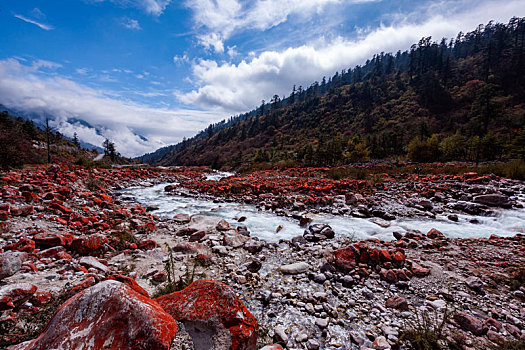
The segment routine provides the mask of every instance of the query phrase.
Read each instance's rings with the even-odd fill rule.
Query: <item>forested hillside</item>
[[[465,34],[459,33],[456,38],[436,41],[429,37],[422,39],[405,52],[377,54],[363,65],[339,72],[306,88],[294,86],[289,97],[281,99],[277,94],[257,109],[214,125],[192,138],[143,157],[144,161],[165,165],[205,165],[235,167],[248,163],[311,165],[330,165],[385,158],[405,158],[419,162],[433,161],[462,160],[477,161],[525,157],[525,18],[513,18],[508,24],[490,23]]]

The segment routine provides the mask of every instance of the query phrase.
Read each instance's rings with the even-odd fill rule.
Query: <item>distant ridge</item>
[[[363,65],[339,72],[306,88],[294,86],[289,96],[282,99],[276,95],[256,109],[210,126],[194,137],[137,158],[148,163],[164,165],[211,165],[215,167],[238,167],[244,164],[267,164],[330,165],[370,159],[405,157],[417,161],[450,160],[470,160],[474,161],[525,156],[525,18],[512,18],[508,24],[487,23],[466,34],[459,33],[455,39],[434,41],[430,37],[424,38],[404,52],[377,54]]]

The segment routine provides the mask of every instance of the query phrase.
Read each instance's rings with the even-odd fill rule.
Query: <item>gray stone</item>
[[[94,268],[104,273],[105,274],[107,274],[110,270],[107,266],[103,264],[94,257],[90,256],[85,256],[80,259],[79,263],[87,268]]]
[[[0,280],[7,277],[11,276],[18,272],[21,269],[23,260],[27,257],[27,253],[19,252],[7,251],[7,252],[0,254]]]
[[[279,269],[283,274],[289,274],[294,275],[303,273],[309,270],[310,266],[310,265],[304,262],[297,262],[299,263],[295,263],[281,266]]]

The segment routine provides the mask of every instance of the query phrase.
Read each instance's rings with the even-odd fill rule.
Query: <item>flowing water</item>
[[[329,224],[337,235],[348,235],[355,239],[377,238],[383,240],[394,240],[392,233],[396,231],[402,233],[415,230],[425,233],[434,227],[450,238],[471,238],[488,237],[493,234],[504,236],[512,236],[516,234],[525,232],[525,209],[500,209],[494,208],[494,216],[476,216],[464,214],[458,214],[458,222],[450,221],[446,215],[437,215],[435,219],[431,219],[423,217],[401,218],[388,222],[389,226],[384,227],[374,223],[374,219],[366,219],[347,216],[338,216],[327,214],[307,214],[313,219],[313,223]],[[145,187],[139,186],[126,189],[122,193],[133,198],[144,206],[156,206],[160,208],[151,213],[156,215],[170,218],[179,213],[193,215],[198,214],[216,216],[226,219],[231,225],[235,227],[239,218],[246,217],[245,221],[237,224],[246,226],[252,235],[270,242],[275,242],[281,239],[290,239],[295,236],[303,234],[304,228],[300,227],[298,221],[294,219],[277,215],[270,211],[260,210],[252,205],[231,202],[227,202],[169,194],[164,191],[165,184],[161,184],[151,187]],[[216,180],[232,174],[215,173],[207,175],[207,179]],[[477,219],[478,223],[471,223],[471,219]],[[521,203],[525,200],[522,196]]]

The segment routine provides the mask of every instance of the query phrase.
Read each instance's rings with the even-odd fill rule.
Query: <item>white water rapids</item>
[[[459,222],[453,222],[447,218],[447,214],[437,215],[435,219],[419,217],[405,218],[401,217],[389,222],[389,227],[381,227],[370,219],[357,218],[349,216],[338,216],[327,214],[307,214],[313,219],[313,223],[329,224],[337,235],[346,235],[355,239],[377,238],[381,240],[392,240],[394,231],[402,233],[415,230],[425,233],[434,227],[450,238],[473,238],[488,237],[493,234],[501,236],[512,236],[516,234],[525,232],[525,209],[505,209],[493,208],[494,216],[478,216],[463,214],[457,214]],[[251,233],[251,235],[270,242],[275,242],[281,239],[290,239],[295,236],[303,234],[304,228],[300,227],[298,220],[277,215],[270,211],[260,210],[252,205],[230,202],[224,202],[169,194],[164,191],[165,184],[161,184],[151,187],[144,187],[140,186],[127,188],[122,193],[133,198],[143,206],[156,206],[160,208],[151,213],[163,217],[171,218],[176,214],[183,213],[191,215],[199,214],[222,217],[234,227],[238,225],[245,225]],[[225,175],[220,174],[211,174],[207,179],[218,180]],[[238,223],[237,218],[246,217],[244,222]],[[479,223],[471,223],[471,219],[477,219]],[[279,226],[283,226],[281,230],[276,232]],[[520,198],[522,204],[525,198]]]

